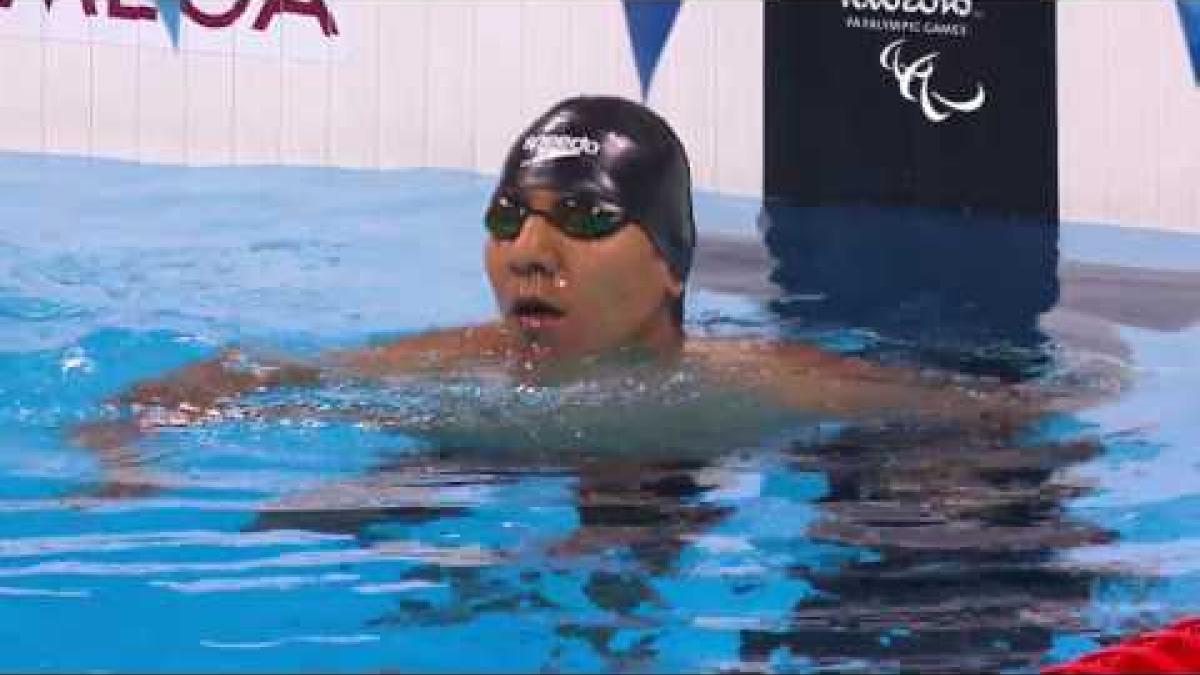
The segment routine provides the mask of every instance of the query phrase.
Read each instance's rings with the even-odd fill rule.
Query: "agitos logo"
[[[56,0],[42,0],[47,11],[53,11],[55,6],[78,1],[85,16],[118,21],[161,21],[167,26],[173,41],[177,46],[180,15],[196,25],[211,29],[219,29],[250,21],[252,29],[266,31],[277,16],[284,14],[300,15],[311,18],[326,37],[338,36],[338,29],[333,15],[324,0],[256,0],[253,8],[251,0],[233,0],[206,2],[204,8],[198,7],[193,0],[106,0],[102,17],[100,0]],[[12,8],[14,0],[0,0],[0,9]]]
[[[954,100],[939,93],[932,88],[931,80],[935,73],[935,65],[939,56],[939,52],[932,52],[919,57],[907,63],[902,60],[901,50],[906,41],[901,38],[886,45],[880,55],[880,65],[894,76],[900,89],[901,95],[908,101],[919,102],[922,112],[929,121],[936,123],[943,122],[954,113],[970,113],[979,110],[986,102],[986,93],[982,84],[977,84],[975,94],[970,99]]]

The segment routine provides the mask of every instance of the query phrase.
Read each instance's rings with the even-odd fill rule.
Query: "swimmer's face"
[[[641,347],[661,351],[677,345],[680,333],[671,310],[683,288],[644,231],[636,222],[631,222],[604,236],[587,238],[569,235],[543,213],[531,213],[523,222],[518,233],[511,239],[488,234],[484,255],[486,268],[503,320],[510,330],[538,355],[570,357],[601,353],[625,347]],[[518,197],[534,211],[553,212],[564,196],[552,190],[529,190]]]

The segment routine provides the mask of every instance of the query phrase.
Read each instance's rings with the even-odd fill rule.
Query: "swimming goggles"
[[[501,194],[495,198],[486,211],[484,221],[487,230],[496,238],[502,240],[515,240],[519,235],[526,220],[533,214],[542,215],[570,237],[581,239],[597,239],[610,236],[631,220],[621,208],[611,204],[570,195],[564,196],[549,210],[534,209],[513,195]]]

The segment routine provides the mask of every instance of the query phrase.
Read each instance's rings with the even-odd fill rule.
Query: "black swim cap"
[[[497,192],[515,189],[544,188],[566,193],[590,195],[622,207],[631,218],[641,223],[652,242],[679,280],[686,280],[691,265],[695,236],[688,161],[681,142],[663,119],[645,106],[619,97],[572,97],[553,106],[520,135],[507,155]]]

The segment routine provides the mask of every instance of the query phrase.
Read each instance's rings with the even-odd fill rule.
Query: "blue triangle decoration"
[[[166,29],[174,47],[178,49],[179,43],[181,0],[155,0],[158,10],[159,17]]]
[[[1179,0],[1178,5],[1186,41],[1191,55],[1196,81],[1200,86],[1200,0]]]
[[[643,99],[645,99],[657,64],[681,5],[681,0],[623,0],[626,20],[641,85]]]

